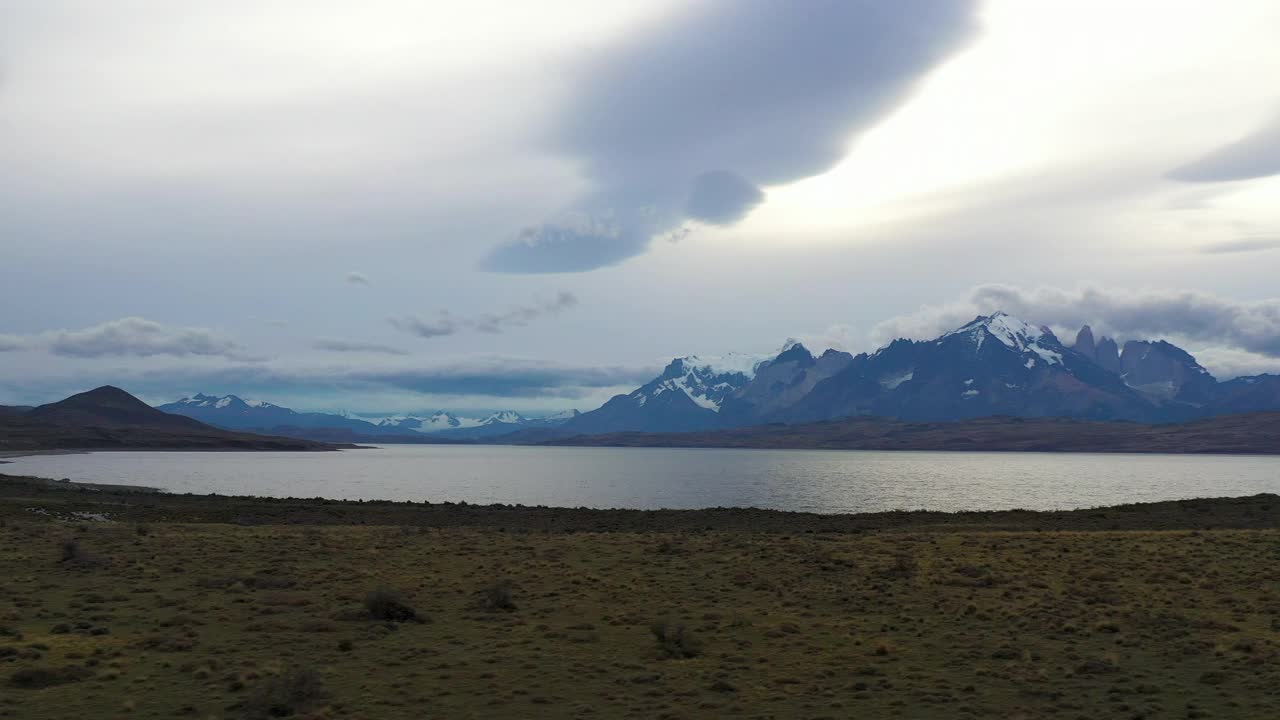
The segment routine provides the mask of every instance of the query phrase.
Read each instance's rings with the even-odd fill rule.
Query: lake
[[[969,453],[854,451],[394,445],[374,449],[321,453],[119,451],[24,457],[0,466],[1,473],[156,487],[181,493],[468,502],[603,508],[696,508],[728,506],[834,513],[902,509],[959,510],[1019,508],[1049,510],[1188,498],[1280,493],[1280,457],[1053,453]]]

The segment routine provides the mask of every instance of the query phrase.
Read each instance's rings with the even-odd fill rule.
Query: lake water
[[[400,445],[339,452],[114,452],[24,457],[0,466],[1,473],[156,487],[182,493],[469,502],[604,508],[654,508],[755,507],[827,513],[892,510],[1061,509],[1187,498],[1280,493],[1280,457],[1159,455],[838,451]]]

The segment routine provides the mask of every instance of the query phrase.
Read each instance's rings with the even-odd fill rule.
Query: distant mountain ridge
[[[171,414],[189,417],[217,427],[234,430],[267,432],[276,430],[322,428],[342,429],[356,434],[371,436],[400,434],[392,430],[379,427],[372,423],[340,415],[323,413],[302,413],[267,402],[252,400],[247,401],[235,395],[214,396],[198,393],[174,402],[161,405],[155,409]]]
[[[258,435],[215,428],[190,417],[166,413],[150,406],[123,390],[112,386],[104,386],[22,412],[0,413],[0,450],[93,449],[176,449],[303,450],[336,449],[336,446],[299,439]]]
[[[931,340],[896,340],[873,353],[852,354],[829,350],[816,357],[800,343],[789,343],[774,357],[733,355],[734,362],[714,362],[690,356],[673,360],[658,377],[628,394],[615,396],[598,409],[582,414],[552,432],[518,436],[541,442],[555,437],[625,432],[699,432],[772,423],[796,424],[860,416],[890,417],[913,422],[946,422],[990,416],[1047,417],[1154,422],[1177,422],[1238,412],[1280,410],[1280,376],[1262,375],[1220,383],[1187,352],[1166,341],[1128,341],[1122,349],[1108,336],[1096,340],[1090,327],[1081,327],[1072,346],[1065,345],[1051,330],[996,311]]]
[[[1076,333],[1073,345],[1066,345],[1051,329],[996,311],[929,340],[898,339],[872,353],[852,354],[831,349],[816,356],[801,343],[789,341],[776,355],[685,356],[671,360],[657,377],[628,393],[615,396],[594,410],[531,419],[511,410],[482,417],[466,417],[447,412],[368,419],[321,413],[301,413],[270,403],[225,396],[197,395],[159,407],[163,411],[186,415],[220,427],[306,437],[375,442],[483,441],[540,442],[570,436],[625,432],[703,432],[771,423],[800,424],[863,416],[895,418],[908,422],[946,422],[993,416],[1033,418],[1050,417],[1154,423],[1180,422],[1234,413],[1280,410],[1280,375],[1258,375],[1219,383],[1192,355],[1166,340],[1129,340],[1121,347],[1112,337],[1096,337],[1087,324]]]
[[[339,414],[300,412],[264,401],[243,399],[235,395],[216,396],[198,393],[157,407],[160,411],[193,418],[217,427],[246,431],[269,432],[286,436],[328,440],[338,438],[351,442],[418,442],[466,440],[503,434],[524,428],[546,428],[555,427],[575,417],[579,411],[573,410],[542,418],[527,418],[514,411],[500,411],[481,418],[460,417],[444,410],[426,416],[404,415],[378,419],[361,419]]]

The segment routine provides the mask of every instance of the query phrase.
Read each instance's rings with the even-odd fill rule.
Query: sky
[[[110,382],[157,404],[199,392],[257,397],[298,409],[366,413],[514,409],[531,414],[594,406],[651,378],[672,356],[775,352],[791,337],[815,349],[870,351],[896,337],[927,338],[999,309],[1072,338],[1081,323],[1122,340],[1168,338],[1190,351],[1219,378],[1280,370],[1280,43],[1280,5],[1272,0],[941,0],[473,1],[461,3],[402,1],[200,0],[0,0],[0,404],[38,404]]]

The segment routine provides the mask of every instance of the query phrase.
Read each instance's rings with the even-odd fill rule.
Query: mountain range
[[[36,407],[0,407],[0,451],[16,451],[74,449],[114,449],[265,450],[333,450],[338,446],[294,438],[274,437],[226,430],[210,426],[192,418],[166,413],[151,407],[123,390],[110,386],[103,386],[56,402]]]
[[[524,434],[526,439],[540,441],[571,436],[624,432],[693,432],[776,423],[809,423],[858,416],[879,416],[913,422],[956,421],[989,416],[1048,417],[1168,423],[1242,412],[1280,410],[1280,375],[1260,375],[1219,382],[1187,352],[1166,341],[1127,341],[1122,348],[1112,338],[1095,339],[1089,326],[1082,327],[1070,347],[1049,330],[997,311],[928,341],[899,339],[872,353],[854,355],[830,349],[816,356],[799,343],[790,343],[774,357],[728,356],[721,358],[692,356],[671,361],[660,375],[629,394],[615,396],[599,408],[575,417],[550,433]]]
[[[502,435],[523,429],[554,428],[579,415],[575,410],[544,417],[527,418],[514,411],[499,411],[481,418],[463,417],[444,411],[426,415],[405,415],[374,419],[361,419],[339,414],[300,412],[264,401],[243,399],[235,395],[216,396],[199,393],[157,407],[159,411],[192,418],[220,428],[330,441],[341,440],[352,442],[455,442]]]
[[[1219,383],[1190,353],[1165,340],[1131,340],[1120,344],[1083,326],[1068,346],[1050,330],[997,311],[929,340],[898,339],[872,353],[852,354],[830,349],[816,356],[801,343],[789,342],[775,355],[687,356],[671,360],[655,378],[626,394],[616,395],[596,410],[530,418],[510,410],[473,418],[446,412],[363,419],[338,414],[299,412],[275,404],[229,396],[197,394],[156,408],[180,430],[185,422],[203,423],[225,431],[251,432],[328,442],[542,442],[613,433],[691,433],[780,424],[794,426],[863,417],[891,418],[906,423],[952,422],[992,417],[1125,421],[1152,424],[1187,422],[1222,415],[1280,410],[1280,375],[1254,375]],[[78,418],[75,403],[26,408],[0,408],[0,420],[78,425],[103,424],[118,403],[126,415],[138,413],[136,405],[108,393],[96,398],[91,414]]]

